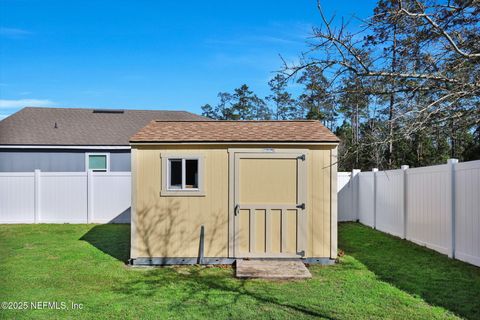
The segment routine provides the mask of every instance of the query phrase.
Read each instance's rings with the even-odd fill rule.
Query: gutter
[[[128,145],[123,146],[115,145],[117,146],[93,145],[0,145],[0,149],[80,149],[103,150],[129,150],[132,148]]]

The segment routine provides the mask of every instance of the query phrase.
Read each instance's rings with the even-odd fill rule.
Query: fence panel
[[[376,181],[377,185],[376,190],[376,228],[379,230],[396,236],[403,237],[403,220],[404,216],[403,212],[404,196],[404,171],[400,169],[396,170],[381,171],[377,172]]]
[[[91,221],[95,223],[105,223],[109,222],[124,223],[130,223],[131,189],[131,177],[130,172],[112,172],[107,174],[103,173],[94,173],[92,191],[93,205]]]
[[[358,217],[360,222],[368,226],[373,227],[374,225],[374,172],[361,172],[357,175],[358,177],[358,196],[359,194],[358,203]]]
[[[340,173],[338,178],[344,186],[339,189],[339,221],[353,220],[351,213],[358,209],[358,217],[361,223],[377,229],[409,240],[455,258],[476,265],[480,267],[480,161],[459,163],[454,159],[450,159],[447,165],[442,165],[409,169],[405,167],[398,170],[380,171],[375,174],[371,172],[361,172],[354,176],[357,182],[352,183],[352,178],[345,184],[349,173]]]
[[[456,229],[455,250],[455,256],[460,260],[471,263],[480,267],[480,174],[480,161],[471,161],[473,162],[458,163],[455,167],[455,191],[456,197],[455,204],[456,220],[455,225]]]
[[[88,174],[84,172],[44,172],[37,171],[33,173],[0,173],[0,223],[85,223],[89,222],[102,223],[110,222],[123,223],[130,223],[131,183],[131,172],[120,172],[94,173]]]
[[[337,192],[340,192],[343,188],[343,187],[349,183],[351,175],[351,172],[337,172]]]
[[[0,173],[0,223],[34,223],[34,213],[35,205],[34,190],[35,180],[34,173]]]
[[[356,220],[356,207],[353,202],[353,200],[355,189],[354,183],[351,177],[351,172],[338,172],[337,176],[338,178],[337,182],[338,216],[338,221],[352,221]]]
[[[449,176],[450,165],[439,165],[427,167],[408,169],[407,175],[407,239],[445,254],[449,254],[450,241],[449,236],[451,232],[450,228],[451,212],[450,193],[451,195],[451,183]]]
[[[69,173],[65,172],[59,173],[50,172],[41,174],[40,183],[40,205],[39,222],[44,223],[87,223],[87,174],[82,172],[73,172]]]

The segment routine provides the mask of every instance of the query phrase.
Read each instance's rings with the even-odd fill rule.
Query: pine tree
[[[234,92],[232,95],[231,107],[236,118],[240,120],[266,120],[271,119],[271,112],[265,102],[255,94],[249,88],[245,83],[242,86],[234,90]]]
[[[276,76],[269,81],[268,84],[272,93],[272,94],[266,97],[266,100],[271,102],[273,105],[273,115],[276,120],[297,119],[302,117],[302,113],[298,114],[296,106],[296,101],[292,97],[290,93],[286,91],[287,82],[285,76],[281,74],[276,74]]]
[[[353,76],[344,79],[338,99],[338,110],[349,123],[347,128],[346,122],[342,125],[343,129],[337,132],[341,140],[341,147],[339,151],[339,155],[340,161],[349,162],[352,168],[358,168],[359,164],[360,126],[362,119],[366,120],[368,116],[369,97],[365,92],[365,85],[360,78]]]
[[[336,122],[336,118],[337,114],[335,110],[334,96],[328,92],[328,82],[322,71],[318,66],[313,65],[305,68],[305,69],[299,78],[297,82],[304,86],[304,91],[299,98],[299,105],[304,109],[305,118],[310,119],[321,120],[324,124],[324,125],[333,130]]]
[[[202,115],[217,120],[267,120],[271,118],[271,112],[265,102],[250,90],[248,86],[245,84],[240,87],[235,89],[233,94],[224,92],[218,93],[219,102],[213,109],[210,104],[202,105]]]
[[[334,26],[331,19],[325,16],[319,4],[319,11],[323,26],[313,29],[314,37],[309,42],[311,49],[303,54],[299,64],[288,66],[283,71],[290,76],[305,76],[308,69],[317,68],[326,80],[315,82],[327,84],[328,92],[341,92],[345,79],[358,78],[367,85],[363,87],[363,93],[369,96],[368,117],[355,133],[359,138],[357,151],[360,155],[359,164],[373,163],[368,157],[374,156],[375,165],[385,168],[396,168],[407,161],[417,164],[427,165],[444,162],[445,157],[462,157],[467,155],[472,135],[480,125],[480,7],[476,1],[462,1],[454,0],[447,3],[435,0],[379,0],[372,18],[367,20],[362,31],[354,33],[344,24]],[[313,90],[307,90],[301,98],[310,113],[322,118],[328,124],[326,109],[321,109]],[[355,140],[351,125],[354,121],[350,120],[339,132]],[[344,118],[351,118],[351,113],[344,109]],[[350,151],[345,148],[345,154],[351,155]],[[304,81],[308,89],[309,81]]]

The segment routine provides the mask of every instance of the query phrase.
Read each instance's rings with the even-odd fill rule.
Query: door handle
[[[234,209],[234,215],[237,216],[240,208],[239,204],[237,204]]]
[[[304,210],[305,210],[305,203],[301,203],[303,204],[296,205],[296,209],[297,208]]]

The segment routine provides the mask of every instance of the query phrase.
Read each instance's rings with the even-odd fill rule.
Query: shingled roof
[[[309,120],[301,121],[157,121],[150,122],[150,123],[130,138],[130,143],[151,143],[206,142],[297,142],[310,142],[314,143],[325,142],[338,142],[339,140],[335,135],[318,121]]]
[[[206,118],[185,111],[135,110],[89,109],[69,108],[49,108],[27,107],[1,121],[0,122],[0,145],[63,145],[68,146],[72,145],[91,146],[128,146],[130,137],[147,124],[154,119],[169,120],[186,120],[190,121],[201,120],[206,120]]]

